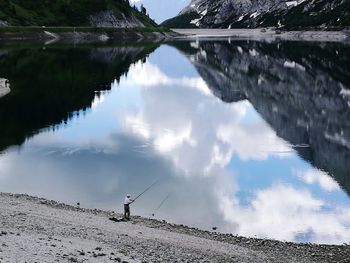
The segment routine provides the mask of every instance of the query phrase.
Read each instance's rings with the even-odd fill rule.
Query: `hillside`
[[[86,26],[109,27],[148,27],[157,25],[149,17],[134,9],[130,5],[128,0],[57,0],[53,1],[47,0],[0,0],[0,26],[8,25],[15,26]]]
[[[260,1],[256,0],[247,1],[243,0],[192,0],[189,6],[182,10],[179,15],[164,22],[162,25],[172,28],[246,28],[267,27],[271,26],[282,27],[289,29],[297,29],[315,27],[325,28],[330,27],[343,28],[350,25],[350,0],[297,0],[293,1],[279,0]]]

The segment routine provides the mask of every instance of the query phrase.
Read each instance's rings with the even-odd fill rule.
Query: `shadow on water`
[[[290,142],[300,156],[318,168],[327,172],[334,178],[350,196],[350,179],[349,175],[350,167],[350,106],[350,50],[348,46],[340,44],[319,44],[296,42],[266,43],[261,42],[241,41],[197,42],[171,43],[188,57],[211,90],[213,94],[225,102],[229,103],[247,99],[276,132],[278,136]]]
[[[66,123],[75,115],[83,113],[90,108],[95,97],[99,92],[110,90],[112,82],[118,81],[122,75],[127,74],[130,65],[140,60],[145,61],[148,55],[159,46],[155,42],[146,44],[124,45],[105,47],[85,47],[61,46],[44,48],[40,46],[28,48],[15,48],[10,46],[5,49],[0,50],[0,77],[8,79],[11,85],[11,93],[0,99],[0,152],[13,145],[20,145],[28,138],[45,128],[55,128],[58,124]]]

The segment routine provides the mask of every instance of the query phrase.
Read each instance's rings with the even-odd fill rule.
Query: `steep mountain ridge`
[[[343,27],[350,26],[350,0],[296,0],[292,1],[288,0],[268,0],[264,1],[254,0],[192,0],[192,2],[175,17],[166,21],[161,25],[174,28],[251,28],[273,26],[290,28],[321,27]]]
[[[108,27],[141,27],[156,26],[155,22],[151,20],[148,16],[131,7],[128,0],[93,0],[89,1],[83,0],[58,0],[54,1],[40,0],[0,0],[0,26],[85,26]]]

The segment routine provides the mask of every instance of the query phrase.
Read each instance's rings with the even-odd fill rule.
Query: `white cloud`
[[[140,113],[135,114],[137,115],[131,115],[131,114],[125,117],[124,122],[125,126],[129,129],[134,133],[139,135],[145,138],[145,139],[149,139],[150,137],[150,130],[148,126],[143,120]]]
[[[170,130],[164,130],[164,131],[159,137],[155,139],[154,143],[156,147],[157,150],[161,152],[169,152],[174,149],[177,145],[180,145],[184,143],[184,142],[188,142],[190,145],[194,146],[196,145],[196,141],[192,138],[191,139],[191,134],[192,128],[190,123],[189,125],[185,126],[183,130],[175,132]]]
[[[279,138],[276,134],[263,120],[252,125],[248,124],[244,125],[237,123],[233,126],[232,123],[226,123],[218,127],[217,131],[217,135],[223,143],[231,144],[232,151],[236,152],[242,160],[248,160],[252,159],[257,160],[265,160],[271,156],[277,156],[281,158],[291,157],[292,153],[292,150],[285,141]]]
[[[236,198],[232,198],[232,190],[226,187],[226,191],[219,189],[218,196],[220,208],[224,216],[225,220],[236,226],[234,230],[239,235],[266,237],[291,241],[298,241],[298,236],[311,234],[313,242],[324,243],[336,243],[338,244],[349,241],[350,232],[348,220],[350,213],[350,209],[339,207],[331,213],[324,210],[324,202],[312,196],[309,191],[301,189],[296,189],[290,186],[280,185],[275,185],[268,189],[258,191],[250,202],[248,206],[241,206]]]
[[[163,73],[157,66],[148,62],[144,64],[138,63],[130,69],[128,77],[124,79],[122,84],[131,87],[142,86],[141,92],[143,100],[142,110],[131,109],[121,113],[121,117],[124,121],[124,128],[146,139],[160,152],[169,158],[187,174],[208,176],[215,166],[224,167],[229,163],[233,155],[237,154],[242,160],[265,160],[270,156],[276,156],[283,158],[291,156],[292,149],[281,139],[275,133],[260,117],[248,122],[244,121],[252,107],[248,101],[243,101],[231,104],[224,104],[218,99],[213,99],[211,92],[204,81],[198,77],[191,78],[187,77],[172,78]]]
[[[140,85],[143,87],[154,87],[162,85],[165,86],[172,86],[176,85],[183,86],[196,89],[200,91],[206,95],[211,95],[210,91],[203,79],[199,77],[191,77],[173,78],[169,77],[160,70],[157,66],[150,63],[149,62],[144,64],[140,62],[138,62],[130,68],[129,72],[124,84],[132,86],[136,85]]]
[[[309,184],[317,184],[323,189],[326,191],[330,192],[334,191],[339,190],[339,187],[337,183],[334,179],[324,172],[316,169],[312,169],[305,171],[295,170],[294,173],[295,175],[306,183]]]

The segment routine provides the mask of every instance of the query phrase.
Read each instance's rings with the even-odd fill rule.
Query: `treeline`
[[[0,20],[6,21],[11,25],[21,25],[26,26],[33,25],[42,26],[40,25],[51,26],[89,26],[89,16],[105,10],[111,10],[116,13],[117,16],[125,16],[127,17],[133,15],[146,25],[155,26],[155,24],[146,14],[145,8],[140,11],[136,8],[131,8],[129,0],[46,0],[0,0]]]

